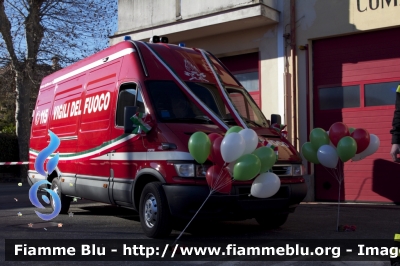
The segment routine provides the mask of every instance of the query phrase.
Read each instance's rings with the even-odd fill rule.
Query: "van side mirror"
[[[134,106],[125,106],[124,109],[124,133],[132,133],[133,129],[136,127],[133,123],[130,118],[137,113],[138,107]]]
[[[281,124],[281,116],[278,114],[271,114],[271,125],[276,123],[277,124]]]

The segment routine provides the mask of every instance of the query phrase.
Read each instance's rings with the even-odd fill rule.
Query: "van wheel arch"
[[[48,175],[47,180],[49,183],[53,183],[52,182],[54,178],[59,178],[59,176],[56,170],[55,170],[49,175]],[[52,185],[47,185],[48,188],[52,187],[50,186]]]
[[[135,178],[135,182],[133,183],[132,196],[132,204],[134,209],[138,211],[139,209],[139,205],[140,201],[141,193],[146,185],[149,183],[153,182],[157,182],[166,183],[165,179],[164,178],[161,174],[161,173],[153,169],[149,168],[150,169],[143,169],[139,171]]]
[[[48,177],[46,180],[52,184],[47,187],[52,190],[54,189],[54,186],[57,186],[57,193],[60,199],[61,203],[61,209],[60,214],[64,214],[68,213],[69,207],[70,209],[70,204],[72,200],[72,198],[68,197],[62,193],[61,188],[60,177],[57,171],[54,170]],[[49,199],[51,199],[51,195],[49,193],[48,195]],[[54,211],[54,207],[51,203],[51,205]],[[54,184],[53,182],[54,180]]]

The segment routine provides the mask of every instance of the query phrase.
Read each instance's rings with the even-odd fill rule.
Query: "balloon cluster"
[[[208,135],[203,132],[195,132],[190,138],[188,144],[189,152],[198,163],[202,164],[208,160],[215,164],[207,170],[206,177],[207,182],[212,191],[228,194],[231,190],[233,180],[238,181],[246,181],[254,179],[251,188],[251,195],[260,198],[265,198],[273,196],[280,189],[280,180],[278,176],[273,173],[268,172],[276,162],[276,154],[272,148],[259,145],[258,136],[254,130],[250,129],[244,129],[238,126],[234,126],[229,129],[224,136],[216,133],[212,133]]]
[[[305,159],[315,164],[320,164],[329,168],[336,168],[339,158],[342,162],[346,162],[350,160],[354,161],[358,161],[373,154],[378,150],[380,143],[379,138],[375,135],[362,128],[349,128],[344,123],[338,122],[333,124],[327,132],[320,128],[313,129],[310,134],[310,141],[302,145],[302,153]]]

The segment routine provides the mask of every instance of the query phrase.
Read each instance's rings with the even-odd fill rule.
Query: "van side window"
[[[141,92],[139,91],[141,90],[137,90],[136,106],[138,107],[138,112],[145,113],[146,111],[145,112],[145,107]]]
[[[136,84],[132,83],[127,83],[129,84],[125,84],[121,85],[118,97],[118,99],[116,117],[116,125],[119,126],[123,126],[124,124],[124,107],[129,106],[135,106],[135,102],[136,94],[137,89]]]
[[[117,109],[116,116],[116,125],[119,126],[123,126],[124,120],[124,107],[129,106],[137,106],[138,108],[138,112],[146,113],[145,112],[145,107],[141,92],[140,91],[137,87],[137,85],[133,83],[122,84],[121,86],[118,97]]]

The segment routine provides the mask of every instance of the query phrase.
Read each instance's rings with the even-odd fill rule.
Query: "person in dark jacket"
[[[392,128],[390,132],[392,135],[392,147],[390,153],[391,157],[394,162],[400,162],[400,160],[397,156],[400,152],[400,85],[398,85],[396,92],[396,98],[395,109],[392,124]],[[395,246],[397,246],[400,250],[400,228],[395,234],[394,236]],[[397,258],[391,259],[392,266],[400,266],[400,255],[399,253]]]
[[[392,128],[390,132],[392,135],[392,148],[390,153],[394,162],[400,162],[400,159],[396,157],[400,152],[400,85],[399,85],[396,91],[396,99],[395,108],[392,125]]]

